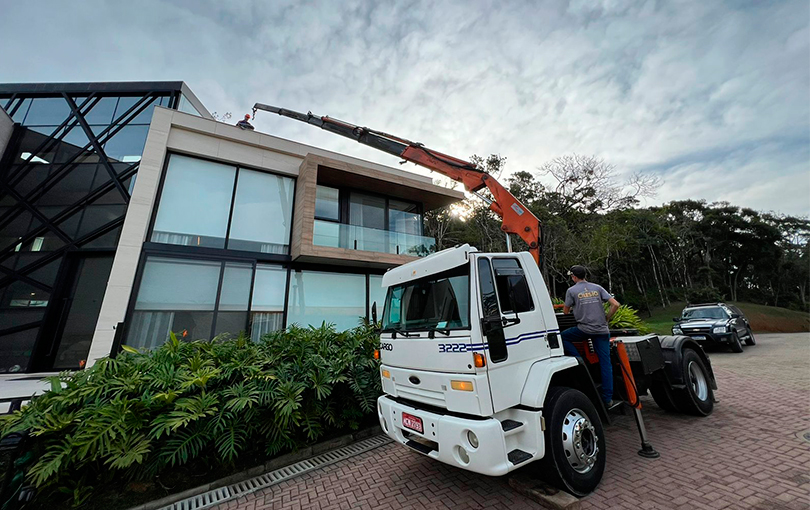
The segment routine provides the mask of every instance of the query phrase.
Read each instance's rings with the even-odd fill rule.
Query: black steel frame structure
[[[36,339],[31,348],[28,362],[22,372],[52,371],[69,301],[65,296],[73,291],[65,288],[77,277],[70,273],[75,266],[70,257],[113,256],[130,197],[129,187],[137,173],[140,161],[122,162],[108,157],[104,145],[137,120],[144,126],[142,112],[159,103],[175,110],[183,97],[202,115],[211,118],[209,113],[183,82],[118,82],[99,83],[0,84],[0,105],[12,117],[39,99],[62,100],[67,106],[67,113],[52,132],[17,124],[0,162],[0,299],[15,286],[46,293],[50,296],[47,306],[23,310],[10,307],[8,298],[0,301],[0,315],[7,316],[0,324],[0,373],[15,370],[2,360],[4,339],[12,341],[12,336],[24,332],[31,338],[36,331]],[[61,205],[61,210],[55,213],[42,205],[46,193],[58,194],[67,180],[79,178],[78,168],[96,165],[84,195]],[[115,105],[124,104],[107,123],[91,126],[86,117],[96,106],[110,98],[127,98],[127,103],[115,99]],[[81,230],[79,226],[94,205],[106,209],[107,215],[100,224],[98,218],[88,222],[92,227]],[[83,146],[69,144],[65,139],[72,130],[82,133],[88,142]],[[58,152],[61,157],[48,160],[39,156]],[[49,246],[42,251],[43,239]]]

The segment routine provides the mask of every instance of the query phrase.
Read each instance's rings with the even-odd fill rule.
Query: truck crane
[[[318,117],[309,112],[305,114],[256,102],[253,108],[254,116],[257,110],[262,110],[288,117],[313,125],[398,157],[403,161],[414,163],[441,174],[463,184],[466,190],[485,201],[491,210],[502,219],[502,229],[507,235],[515,234],[525,241],[533,258],[539,265],[542,245],[540,221],[501,184],[491,175],[478,168],[472,163],[429,149],[422,144],[383,132],[355,125],[326,116]],[[492,201],[478,192],[484,188],[488,189],[493,197]]]
[[[379,349],[374,352],[380,364],[383,395],[378,398],[377,412],[381,428],[390,438],[430,458],[481,474],[500,476],[524,466],[539,466],[542,478],[579,497],[593,491],[602,479],[607,453],[603,423],[610,423],[610,411],[632,410],[641,440],[639,455],[653,459],[659,456],[649,442],[641,413],[641,395],[652,394],[657,405],[666,410],[707,417],[713,410],[716,383],[709,359],[698,343],[686,336],[633,336],[627,331],[612,331],[611,348],[616,406],[609,410],[598,395],[599,362],[590,341],[574,343],[580,357],[565,356],[559,333],[564,325],[573,325],[571,316],[556,314],[540,269],[540,227],[538,219],[493,177],[470,163],[396,136],[327,117],[320,117],[257,103],[253,111],[264,110],[305,122],[434,170],[464,184],[474,194],[485,187],[493,193],[488,207],[503,219],[502,231],[520,236],[529,245],[529,253],[482,253],[468,245],[449,248],[387,271],[381,282],[387,292],[383,309]]]

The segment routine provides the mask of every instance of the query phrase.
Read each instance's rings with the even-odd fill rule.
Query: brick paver
[[[606,473],[598,489],[580,502],[583,509],[797,509],[810,509],[810,445],[797,437],[796,433],[810,428],[810,335],[804,334],[759,335],[759,345],[746,349],[743,354],[710,353],[718,380],[717,405],[709,418],[698,418],[662,412],[649,398],[644,401],[645,420],[652,443],[662,456],[652,461],[638,456],[638,438],[632,416],[619,416],[607,430],[608,458]],[[511,509],[542,508],[511,490],[505,478],[490,478],[443,465],[393,443],[237,500],[220,505],[219,509],[257,510],[261,509],[426,508]]]

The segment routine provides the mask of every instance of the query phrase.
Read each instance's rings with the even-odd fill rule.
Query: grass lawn
[[[734,304],[744,312],[755,332],[795,332],[810,331],[810,313],[797,311],[781,308],[749,303],[735,302]],[[644,313],[640,314],[642,318],[652,329],[656,334],[671,334],[671,328],[674,323],[672,319],[680,315],[685,306],[685,302],[677,302],[668,307],[653,309],[651,317],[644,317]]]

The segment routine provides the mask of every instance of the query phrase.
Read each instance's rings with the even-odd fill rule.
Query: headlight
[[[678,327],[673,327],[672,331],[674,335],[679,335],[683,334],[683,331]]]
[[[726,333],[727,331],[727,327],[725,326],[721,326],[717,327],[714,327],[713,329],[713,333]]]

